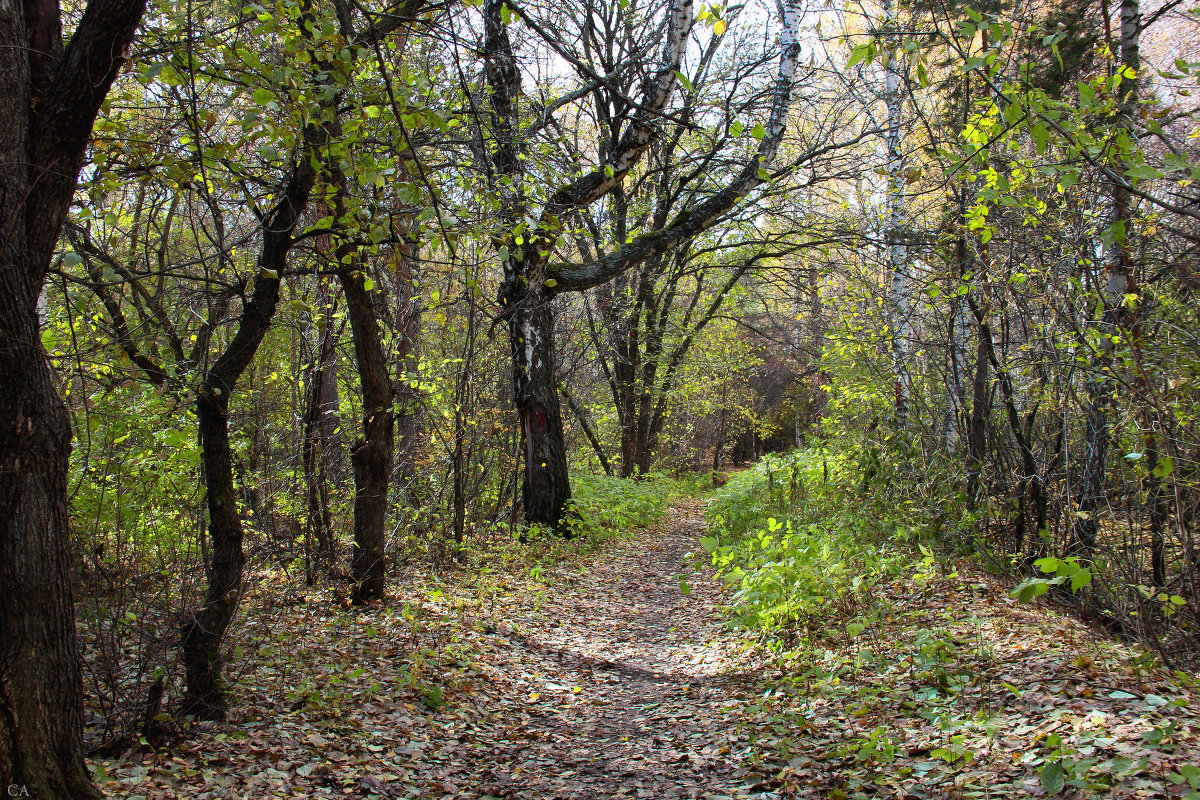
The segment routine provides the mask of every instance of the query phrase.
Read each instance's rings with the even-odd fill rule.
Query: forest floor
[[[726,627],[718,608],[728,600],[720,583],[697,573],[685,596],[679,582],[705,523],[701,501],[683,500],[637,537],[616,537],[571,558],[530,563],[519,559],[468,573],[401,576],[388,604],[362,611],[345,610],[331,594],[308,592],[281,578],[257,583],[237,636],[230,720],[192,725],[170,749],[93,762],[98,781],[112,798],[158,798],[702,798],[1183,797],[1200,786],[1200,699],[1194,682],[1046,607],[1016,605],[1003,585],[977,571],[918,564],[904,579],[881,585],[859,601],[875,611],[841,608],[792,655],[771,654],[748,633]]]

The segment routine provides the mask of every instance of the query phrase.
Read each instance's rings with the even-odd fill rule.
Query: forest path
[[[336,592],[306,589],[293,577],[270,571],[258,572],[243,606],[244,621],[231,642],[231,710],[227,722],[189,723],[173,748],[92,761],[97,781],[110,796],[132,800],[288,798],[511,798],[523,800],[627,798],[777,798],[760,783],[768,771],[750,763],[752,725],[742,724],[758,679],[734,654],[742,640],[719,620],[720,586],[700,574],[690,575],[690,595],[683,594],[678,577],[705,526],[702,500],[683,499],[636,536],[560,544],[559,556],[532,567],[528,557],[540,548],[519,548],[516,560],[443,575],[412,570],[393,579],[387,604],[363,610],[348,610]]]
[[[572,577],[551,578],[538,602],[505,607],[503,616],[513,628],[507,658],[499,662],[500,680],[518,685],[533,702],[504,722],[503,737],[479,754],[474,783],[493,796],[543,798],[692,798],[745,796],[758,780],[746,766],[733,718],[756,683],[753,672],[738,674],[737,639],[716,615],[721,588],[700,575],[689,576],[690,594],[682,593],[679,577],[706,526],[699,501],[683,501],[640,537],[617,542]]]
[[[293,576],[272,569],[256,572],[231,649],[231,714],[225,723],[188,723],[172,747],[154,752],[135,748],[116,758],[92,761],[96,779],[109,796],[131,800],[305,798],[528,800],[627,798],[763,800],[869,797],[923,798],[1136,797],[1181,798],[1200,784],[1200,683],[1188,676],[1174,678],[1146,656],[1044,606],[1017,604],[1005,587],[970,565],[914,564],[841,612],[833,605],[804,660],[764,666],[717,614],[726,596],[706,570],[690,576],[691,594],[683,595],[678,578],[705,525],[701,500],[680,500],[657,523],[628,537],[501,550],[491,562],[453,574],[410,571],[393,579],[389,603],[363,610],[348,609],[337,591],[307,589]],[[852,618],[871,621],[855,636],[847,632]]]

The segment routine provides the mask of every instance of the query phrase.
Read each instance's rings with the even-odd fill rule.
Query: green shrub
[[[783,637],[823,619],[861,613],[860,600],[881,577],[900,573],[907,560],[905,551],[894,543],[896,523],[866,509],[854,495],[855,463],[820,450],[810,450],[784,456],[767,456],[752,469],[735,476],[716,493],[709,507],[710,533],[700,543],[733,593],[730,608],[737,622]]]

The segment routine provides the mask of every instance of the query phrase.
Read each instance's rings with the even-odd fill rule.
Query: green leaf
[[[760,122],[752,129],[751,134],[756,141],[762,141],[766,135],[765,129]]]
[[[868,62],[872,61],[875,53],[875,47],[873,43],[866,43],[853,47],[850,58],[847,63],[846,68],[849,69],[862,62]]]
[[[1164,478],[1172,474],[1174,467],[1172,458],[1169,456],[1162,456],[1158,458],[1152,472],[1153,476],[1159,478]]]
[[[1039,771],[1039,775],[1042,786],[1049,795],[1057,795],[1062,791],[1065,785],[1066,774],[1064,769],[1061,764],[1057,762],[1053,762],[1042,767]]]
[[[1092,574],[1089,568],[1080,568],[1079,571],[1070,576],[1070,590],[1074,593],[1091,584],[1092,578]]]
[[[1162,172],[1150,165],[1146,164],[1138,164],[1125,171],[1125,175],[1128,177],[1141,180],[1158,178],[1163,176]]]
[[[1051,585],[1053,585],[1051,580],[1038,578],[1031,578],[1021,583],[1010,592],[1010,595],[1016,597],[1019,603],[1026,603],[1046,593]]]
[[[1036,567],[1043,572],[1048,573],[1056,573],[1059,569],[1059,559],[1052,557],[1045,557],[1036,560],[1033,562]]]
[[[266,105],[276,99],[276,95],[271,91],[265,88],[259,88],[254,91],[252,95],[253,100],[260,105]]]
[[[444,695],[442,686],[435,686],[428,690],[424,694],[423,701],[425,705],[432,709],[436,709],[444,705]]]
[[[714,553],[719,545],[719,539],[716,537],[701,537],[699,541],[702,548],[709,553]]]

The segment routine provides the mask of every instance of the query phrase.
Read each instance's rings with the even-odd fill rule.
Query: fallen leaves
[[[697,505],[684,503],[636,538],[614,540],[579,560],[448,580],[426,575],[394,587],[391,604],[363,612],[342,611],[331,596],[275,606],[274,616],[256,616],[253,597],[236,643],[244,651],[228,723],[193,725],[175,752],[134,754],[94,764],[98,781],[111,796],[127,798],[530,798],[921,798],[1035,796],[1184,797],[1197,756],[1197,720],[1191,691],[1134,652],[1048,610],[1013,605],[1002,587],[966,568],[926,583],[899,581],[876,590],[877,620],[829,620],[829,630],[802,653],[768,652],[713,614],[726,599],[720,587],[700,573],[689,576],[689,595],[680,593],[679,576],[704,527]]]

